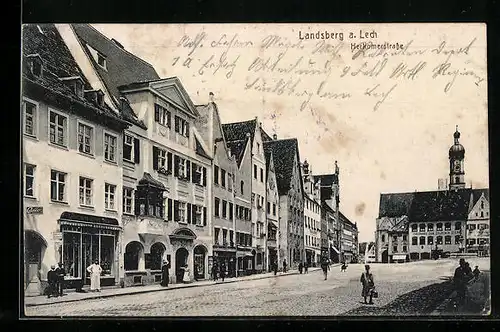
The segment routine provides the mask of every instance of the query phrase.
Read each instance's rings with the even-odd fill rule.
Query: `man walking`
[[[50,270],[48,271],[47,276],[48,285],[47,294],[49,299],[52,296],[58,296],[58,293],[56,288],[57,280],[57,273],[55,269],[55,265],[52,265]]]
[[[470,279],[469,270],[465,261],[462,257],[459,261],[459,267],[457,267],[454,274],[453,281],[455,288],[457,292],[457,297],[459,305],[465,305],[465,299],[467,288],[467,284]]]
[[[64,279],[66,272],[62,262],[60,262],[59,264],[58,262],[58,267],[56,268],[57,278],[57,286],[56,286],[59,296],[63,296],[64,283]]]
[[[283,273],[286,273],[287,269],[287,263],[285,258],[283,261]]]
[[[321,267],[323,271],[324,275],[324,280],[328,280],[327,279],[328,270],[330,269],[330,266],[329,261],[327,257],[323,257],[321,264]]]
[[[309,263],[306,261],[304,264],[304,272],[307,274],[308,273],[308,269]]]
[[[220,274],[222,281],[223,283],[225,278],[226,272],[226,268],[225,261],[223,260],[220,265]]]
[[[303,263],[301,262],[300,261],[298,265],[299,273],[302,274],[303,268]]]
[[[365,272],[363,272],[361,276],[360,281],[362,284],[362,296],[364,299],[364,303],[367,304],[373,304],[373,300],[374,288],[375,288],[373,275],[370,271],[370,267],[369,265],[365,265]],[[367,297],[369,297],[369,302],[367,302]]]

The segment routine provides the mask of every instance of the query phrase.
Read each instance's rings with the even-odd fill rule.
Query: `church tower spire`
[[[453,134],[454,140],[454,144],[450,147],[449,151],[450,173],[449,172],[450,179],[449,184],[450,190],[459,189],[465,188],[465,180],[464,161],[465,151],[464,147],[460,144],[459,140],[461,135],[458,130],[458,126],[457,124],[455,133]]]

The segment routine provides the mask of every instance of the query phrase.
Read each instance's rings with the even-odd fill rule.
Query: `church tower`
[[[449,175],[450,177],[449,186],[450,190],[459,189],[465,188],[465,181],[464,160],[465,150],[463,146],[459,143],[460,133],[457,125],[454,135],[454,144],[450,147],[449,152],[449,163],[450,171]]]

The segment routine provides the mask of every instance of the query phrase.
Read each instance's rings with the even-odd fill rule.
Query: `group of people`
[[[65,270],[63,264],[59,263],[56,269],[56,265],[52,265],[50,270],[48,271],[47,276],[48,285],[47,294],[48,298],[53,297],[63,296],[64,282]]]
[[[221,260],[219,264],[217,261],[214,261],[212,268],[212,272],[211,270],[213,280],[216,281],[217,281],[220,275],[221,280],[224,282],[224,281],[227,271],[226,265],[224,260]]]
[[[304,271],[304,273],[308,273],[308,271],[309,263],[307,262],[300,262],[298,265],[299,272],[301,275]]]
[[[470,264],[466,262],[464,258],[460,258],[459,265],[455,270],[453,281],[457,292],[457,296],[459,304],[464,304],[465,302],[467,287],[468,284],[473,281],[478,279],[481,272],[479,271],[478,266],[475,266],[474,270],[471,269]]]

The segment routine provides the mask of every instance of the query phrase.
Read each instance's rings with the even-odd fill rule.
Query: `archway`
[[[184,270],[182,268],[187,265],[187,263],[189,252],[184,248],[180,248],[176,251],[175,258],[176,266],[175,264],[176,272],[176,282],[182,282],[184,274]]]
[[[199,245],[194,248],[193,264],[194,270],[194,276],[195,280],[200,280],[205,279],[205,259],[207,251],[205,247],[201,245]]]
[[[382,263],[387,263],[389,262],[388,251],[387,249],[383,251],[382,254]]]
[[[143,259],[144,254],[144,249],[141,243],[136,241],[132,241],[127,244],[125,249],[124,258],[124,267],[125,271],[136,271],[143,268],[140,263]]]
[[[30,282],[39,282],[40,278],[39,272],[41,268],[42,258],[44,254],[47,247],[47,243],[40,234],[34,231],[28,230],[24,233],[25,237],[24,245],[25,249],[25,289],[29,286]]]
[[[151,247],[150,252],[150,264],[149,269],[154,270],[161,270],[163,256],[166,250],[166,249],[165,245],[159,242],[155,242]]]

